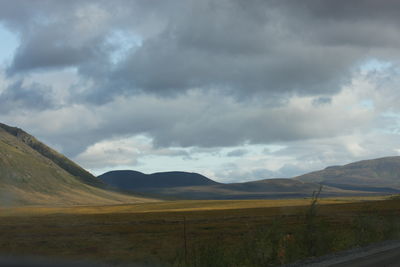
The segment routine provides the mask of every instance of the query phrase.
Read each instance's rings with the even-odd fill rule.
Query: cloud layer
[[[196,149],[217,150],[219,167],[212,165],[212,175],[223,177],[262,177],[291,175],[333,163],[398,153],[395,140],[399,130],[398,85],[400,4],[395,1],[380,2],[367,0],[346,2],[309,0],[303,1],[252,0],[245,3],[237,0],[169,1],[121,0],[111,1],[39,1],[0,1],[0,23],[15,35],[19,43],[9,63],[2,65],[0,80],[0,120],[23,127],[94,170],[100,165],[114,167],[139,164],[143,158],[149,156],[163,158],[161,151],[171,156],[175,153],[190,166],[198,166],[199,161],[208,162],[206,153],[195,153]],[[281,163],[268,164],[272,157],[247,147],[276,145],[284,147],[275,156]],[[144,146],[132,140],[144,136],[150,141]],[[383,149],[376,144],[376,140],[381,140]],[[313,164],[309,152],[316,157]]]
[[[3,12],[0,18],[20,35],[21,42],[8,69],[10,75],[55,68],[76,67],[85,79],[92,79],[94,83],[87,100],[98,100],[100,94],[109,99],[124,92],[149,92],[162,95],[170,95],[195,88],[210,89],[233,93],[239,97],[255,96],[279,97],[293,94],[310,95],[319,94],[328,95],[338,92],[343,84],[351,78],[351,70],[367,57],[398,57],[397,49],[400,39],[398,33],[399,23],[396,16],[399,6],[394,2],[377,4],[373,1],[355,1],[350,4],[336,3],[322,3],[310,0],[299,3],[292,1],[251,1],[245,5],[240,1],[233,0],[181,1],[154,1],[150,4],[143,1],[117,1],[111,5],[106,1],[70,1],[63,3],[51,1],[32,2],[19,0],[14,2],[2,1],[0,7]],[[124,44],[116,39],[116,33],[137,38],[137,43]],[[117,63],[112,58],[121,49],[127,50]]]

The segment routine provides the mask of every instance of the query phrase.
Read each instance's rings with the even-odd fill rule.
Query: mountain
[[[143,193],[155,196],[167,198],[200,199],[245,199],[268,198],[293,198],[310,196],[322,183],[323,187],[322,196],[342,196],[371,195],[400,193],[400,157],[388,157],[377,159],[360,161],[342,166],[334,166],[328,167],[323,170],[313,172],[289,179],[269,179],[240,183],[222,184],[195,173],[170,172],[147,175],[136,171],[111,171],[98,177],[106,183],[120,189]]]
[[[172,187],[195,186],[205,186],[214,185],[218,184],[218,183],[206,177],[196,173],[180,172],[163,172],[151,174],[145,174],[137,171],[125,170],[118,171],[111,171],[103,174],[98,177],[106,183],[112,186],[126,190],[133,190],[141,188],[161,188],[165,187],[169,188]]]
[[[259,181],[241,183],[223,184],[200,186],[168,187],[150,188],[143,188],[135,189],[135,192],[147,193],[159,197],[183,199],[211,199],[215,200],[220,199],[269,199],[292,198],[299,198],[308,197],[319,188],[320,184],[298,181],[291,179],[285,179],[267,179]],[[359,192],[339,189],[328,186],[324,186],[322,196],[328,196],[351,195],[357,195],[361,193]]]
[[[21,129],[0,123],[0,205],[69,205],[92,204],[110,204],[144,202],[153,200],[112,191],[106,189],[107,185],[97,178],[64,156],[44,144]]]
[[[146,175],[140,172],[127,170],[123,171],[111,171],[99,176],[104,182],[121,190],[127,190],[164,198],[173,199],[248,199],[275,198],[293,198],[310,196],[313,192],[319,188],[319,184],[310,182],[299,181],[292,179],[268,179],[250,182],[225,184],[218,183],[206,177],[196,173],[174,172],[164,172]],[[343,194],[355,194],[360,193],[326,186],[324,186],[324,196],[331,196]]]
[[[365,191],[385,192],[390,193],[396,193],[400,192],[400,159],[399,155],[394,157],[389,157],[367,160],[356,162],[341,166],[334,166],[328,167],[323,170],[313,172],[296,177],[294,179],[305,182],[314,182],[339,188],[345,189]]]

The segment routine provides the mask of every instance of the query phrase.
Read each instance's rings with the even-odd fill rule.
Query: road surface
[[[388,241],[360,248],[353,249],[332,255],[323,256],[323,257],[311,260],[285,265],[287,267],[400,267],[400,240],[395,241]]]
[[[360,258],[358,258],[341,263],[330,265],[327,266],[334,267],[400,267],[400,247],[392,249],[385,251],[376,253]]]

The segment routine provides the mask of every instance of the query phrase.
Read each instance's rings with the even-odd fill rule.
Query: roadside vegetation
[[[274,266],[321,255],[384,240],[400,238],[400,198],[391,196],[385,200],[370,199],[366,201],[359,198],[353,199],[319,199],[316,191],[312,198],[280,201],[276,200],[226,201],[184,201],[96,207],[58,207],[54,208],[32,207],[0,209],[0,253],[12,255],[37,255],[54,257],[58,259],[75,259],[102,262],[112,265],[132,263],[140,263],[152,266],[202,266]]]
[[[255,267],[262,266],[277,266],[344,250],[386,240],[400,239],[400,203],[390,203],[394,209],[381,210],[375,203],[364,203],[356,207],[353,213],[341,213],[339,208],[330,216],[326,214],[319,214],[319,197],[322,187],[318,191],[314,192],[311,199],[308,208],[304,210],[302,214],[277,216],[271,221],[248,231],[239,238],[240,242],[230,242],[232,237],[215,236],[208,240],[196,243],[186,252],[188,242],[185,234],[184,258],[178,256],[173,266],[191,266],[195,267],[210,266],[216,267],[231,266]],[[399,196],[391,196],[390,200],[400,200]]]

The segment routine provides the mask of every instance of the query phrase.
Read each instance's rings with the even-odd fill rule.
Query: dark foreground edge
[[[20,257],[16,256],[0,255],[0,265],[1,267],[5,266],[10,267],[72,267],[70,266],[77,267],[104,267],[116,265],[116,264],[108,264],[103,263],[99,262],[81,261],[74,261],[46,258],[45,257],[25,256]],[[153,265],[127,264],[128,265],[122,264],[117,264],[117,265],[122,267],[126,266],[133,267],[153,267]],[[154,265],[154,267],[160,267],[158,266]]]
[[[400,240],[392,240],[373,244],[365,247],[361,247],[313,259],[291,264],[284,265],[281,267],[351,267],[374,267],[379,266],[392,267],[396,267],[400,266]]]

